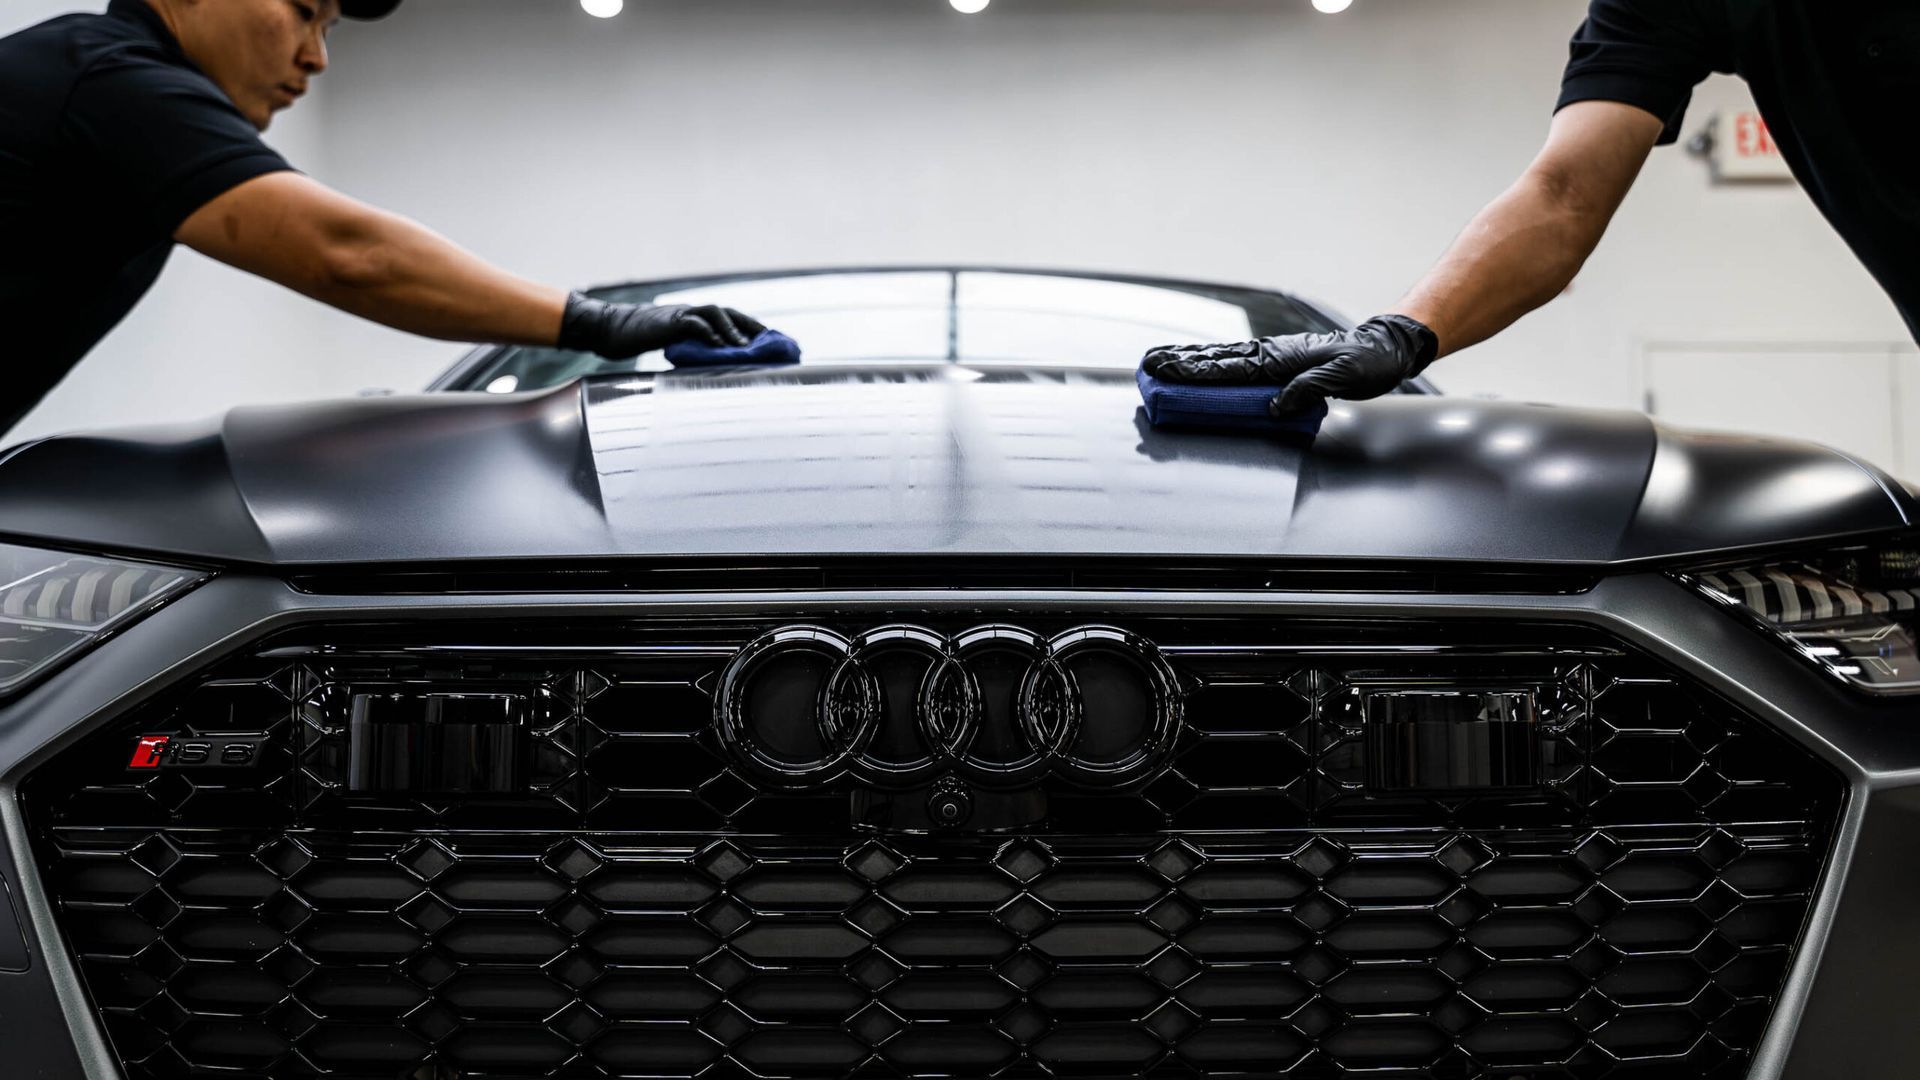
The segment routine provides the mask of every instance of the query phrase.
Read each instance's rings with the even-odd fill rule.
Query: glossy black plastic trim
[[[1907,1022],[1911,998],[1899,988],[1920,962],[1920,938],[1905,931],[1913,895],[1920,895],[1920,856],[1911,850],[1920,777],[1920,749],[1911,708],[1858,700],[1797,665],[1780,663],[1776,649],[1659,574],[1611,578],[1586,595],[1495,597],[1184,593],[1143,598],[1124,593],[1055,597],[1013,591],[984,594],[988,603],[1031,610],[1109,612],[1117,608],[1188,614],[1264,613],[1273,617],[1550,619],[1595,625],[1657,655],[1840,767],[1853,787],[1806,939],[1749,1080],[1820,1080],[1839,1073],[1867,1080],[1904,1080],[1920,1053],[1920,1030]],[[419,598],[306,598],[274,580],[234,575],[220,578],[0,710],[0,771],[17,779],[50,753],[208,665],[269,633],[316,620],[548,615],[641,613],[816,612],[865,606],[875,611],[973,609],[983,594],[849,592],[805,597],[708,593],[636,600],[618,595]],[[51,1080],[115,1075],[61,949],[33,974],[0,977],[0,1013],[38,1024],[63,1000],[88,1067],[77,1065],[72,1046],[58,1039],[28,1040],[19,1059]],[[32,928],[34,955],[52,925],[44,894],[17,854],[2,867]],[[0,789],[9,838],[24,843],[11,785]]]
[[[400,564],[368,569],[316,567],[281,568],[292,587],[314,595],[491,595],[525,593],[668,593],[692,590],[816,592],[867,589],[1003,590],[1007,589],[1189,591],[1196,589],[1301,592],[1515,595],[1569,595],[1592,590],[1602,573],[1527,564],[1363,561],[1320,561],[1291,565],[1259,560],[1192,561],[1175,558],[981,556],[969,558],[807,558],[684,556],[549,562],[419,566]]]

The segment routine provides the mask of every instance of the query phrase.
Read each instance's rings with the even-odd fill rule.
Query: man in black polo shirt
[[[327,66],[326,34],[340,17],[375,19],[391,13],[401,0],[112,0],[106,14],[60,17],[0,40],[0,436],[39,401],[150,289],[176,241],[347,311],[401,330],[450,340],[553,345],[624,359],[683,339],[742,346],[764,327],[746,316],[725,308],[609,304],[509,275],[411,221],[358,203],[300,174],[259,139],[275,112],[291,106]]]
[[[1592,0],[1588,18],[1575,35],[1556,114],[1545,148],[1517,183],[1480,213],[1437,264],[1394,310],[1344,332],[1154,350],[1144,359],[1148,373],[1171,381],[1288,385],[1268,408],[1287,413],[1329,398],[1365,399],[1389,392],[1439,357],[1485,340],[1561,293],[1596,246],[1653,147],[1674,142],[1693,87],[1714,71],[1745,77],[1775,141],[1815,203],[1887,291],[1920,341],[1920,148],[1912,137],[1912,111],[1920,102],[1920,0]],[[1367,148],[1359,159],[1336,158],[1341,167],[1386,164],[1381,148]]]

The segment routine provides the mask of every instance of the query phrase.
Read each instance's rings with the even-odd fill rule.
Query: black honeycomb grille
[[[326,1076],[351,1078],[860,1076],[1733,1077],[1744,1075],[1798,940],[1840,800],[1840,780],[1793,746],[1645,659],[1571,631],[1114,620],[1168,647],[1188,691],[1186,729],[1171,768],[1124,792],[1089,792],[1048,781],[1046,821],[1007,835],[914,836],[853,828],[846,782],[802,793],[759,792],[714,742],[709,694],[727,657],[766,625],[442,628],[430,644],[399,628],[351,627],[275,642],[72,749],[31,778],[25,801],[62,927],[129,1077]],[[395,684],[519,690],[538,699],[528,797],[378,800],[344,792],[346,698],[355,687]],[[1358,692],[1369,684],[1424,685],[1443,679],[1529,687],[1541,705],[1543,782],[1537,792],[1465,799],[1369,795]],[[176,771],[134,778],[122,769],[134,736],[148,732],[259,733],[269,741],[261,768],[232,776]]]

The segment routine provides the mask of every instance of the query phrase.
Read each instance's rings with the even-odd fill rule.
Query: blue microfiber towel
[[[680,341],[665,348],[665,358],[676,367],[703,367],[737,365],[772,365],[798,363],[801,358],[801,347],[791,338],[775,330],[764,330],[745,347],[717,347],[694,341]]]
[[[1141,368],[1137,373],[1137,383],[1143,400],[1148,421],[1156,427],[1209,428],[1259,432],[1316,434],[1329,410],[1324,402],[1305,412],[1284,417],[1272,417],[1266,405],[1283,387],[1268,385],[1219,385],[1174,383],[1156,379]]]

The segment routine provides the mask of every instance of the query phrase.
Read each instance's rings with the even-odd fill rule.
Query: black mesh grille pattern
[[[1170,766],[1126,790],[1092,791],[1047,779],[1045,821],[998,835],[919,836],[852,826],[849,779],[800,793],[759,791],[715,740],[711,694],[730,655],[771,624],[441,628],[336,627],[270,643],[65,753],[30,779],[25,802],[63,930],[130,1078],[259,1075],[368,1078],[853,1076],[1726,1077],[1743,1076],[1799,937],[1841,796],[1841,781],[1802,751],[1644,658],[1571,630],[1108,619],[1165,646],[1186,692],[1183,730]],[[518,691],[536,699],[527,796],[422,799],[345,792],[347,699],[356,688],[398,685]],[[1464,799],[1368,794],[1360,693],[1368,686],[1431,685],[1436,679],[1529,688],[1541,709],[1543,782],[1536,791]],[[261,734],[268,746],[254,770],[127,772],[134,738],[149,733]]]

